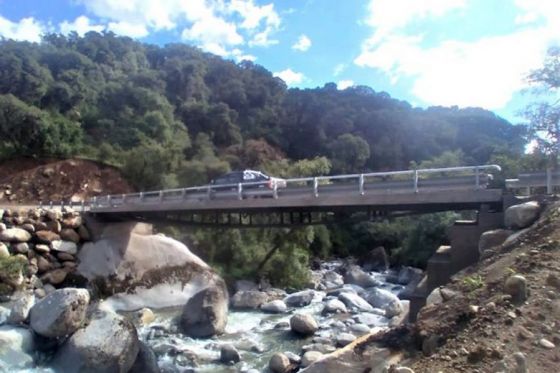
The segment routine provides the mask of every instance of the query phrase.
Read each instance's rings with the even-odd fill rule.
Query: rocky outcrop
[[[32,329],[41,336],[52,338],[56,338],[66,336],[74,332],[81,326],[84,321],[88,304],[90,299],[89,292],[84,289],[67,288],[57,290],[43,298],[43,299],[32,307],[30,314],[30,324]]]
[[[210,337],[210,336],[223,333],[227,322],[228,305],[227,290],[225,284],[222,279],[222,281],[201,291],[195,295],[187,302],[183,308],[180,323],[181,328],[184,333],[190,336],[200,338]]]
[[[142,223],[120,223],[108,225],[102,228],[97,241],[84,244],[78,255],[80,263],[76,272],[95,284],[102,296],[109,296],[108,302],[114,310],[133,310],[145,307],[160,308],[183,305],[196,294],[211,286],[222,284],[223,280],[205,263],[188,249],[184,244],[163,235],[154,235],[150,225]]]
[[[128,372],[136,360],[140,348],[136,329],[127,319],[112,312],[97,310],[86,327],[75,332],[62,346],[57,352],[53,360],[52,365],[57,371],[66,372]]]
[[[540,204],[535,201],[532,201],[508,207],[505,212],[505,227],[513,229],[522,229],[527,227],[537,220],[539,216],[541,209]]]

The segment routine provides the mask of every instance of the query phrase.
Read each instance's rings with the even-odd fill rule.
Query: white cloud
[[[511,99],[513,94],[525,87],[524,78],[529,70],[539,67],[550,43],[558,34],[554,32],[551,20],[539,26],[521,28],[511,34],[488,36],[471,41],[445,40],[434,46],[427,48],[422,46],[425,37],[406,33],[405,26],[414,18],[402,17],[392,23],[381,19],[382,29],[374,29],[373,35],[362,44],[362,52],[354,61],[358,66],[374,68],[386,72],[394,83],[403,78],[412,78],[412,93],[426,103],[440,105],[479,106],[491,109],[503,108]],[[553,17],[558,18],[560,13],[560,2],[537,1],[543,6],[538,7],[528,0],[516,0],[516,4],[524,3],[527,7],[523,8],[517,22],[544,17],[553,10],[549,4],[557,3]],[[432,9],[428,12],[416,9],[417,16],[429,17],[442,15],[447,11],[464,5],[463,1],[451,1],[437,10]],[[539,15],[526,16],[532,12]]]
[[[217,53],[211,49],[225,49],[225,47],[233,46],[241,44],[244,42],[243,37],[238,33],[235,25],[231,23],[227,22],[220,18],[214,17],[207,17],[196,22],[189,28],[185,29],[182,33],[182,38],[186,40],[196,41],[200,43],[203,49],[207,50],[213,53],[223,55],[223,53]]]
[[[233,49],[230,54],[237,62],[240,62],[245,60],[253,62],[256,61],[257,57],[254,56],[249,54],[244,54],[242,50],[235,48],[237,49]]]
[[[0,36],[9,39],[21,41],[40,42],[41,40],[41,35],[46,32],[45,26],[33,18],[31,17],[21,19],[19,22],[13,22],[5,18],[0,15]]]
[[[90,19],[83,15],[76,18],[73,22],[63,21],[59,26],[61,33],[66,35],[71,32],[75,32],[79,35],[82,36],[88,32],[92,31],[101,32],[107,27],[101,25],[97,25],[91,24]]]
[[[297,42],[293,45],[292,44],[292,49],[297,50],[304,52],[308,50],[311,47],[312,43],[310,39],[304,34],[303,34],[301,35],[300,35]]]
[[[341,74],[347,67],[347,65],[342,63],[337,65],[336,65],[333,70],[333,74],[335,77]]]
[[[279,42],[271,37],[280,28],[281,20],[272,3],[261,5],[257,5],[254,0],[128,0],[124,1],[104,0],[76,0],[85,6],[87,10],[104,21],[109,23],[109,28],[116,33],[122,34],[134,37],[143,37],[154,31],[167,30],[183,30],[181,34],[183,38],[209,52],[225,56],[233,56],[232,47],[243,45],[247,40],[249,46],[268,46]]]
[[[108,30],[114,32],[115,34],[132,37],[133,38],[141,38],[147,36],[149,32],[145,25],[140,23],[132,23],[125,21],[121,21],[119,22],[110,22],[107,27]]]
[[[304,74],[296,72],[295,72],[289,68],[282,71],[273,73],[273,76],[281,78],[287,85],[291,85],[300,83],[302,82],[304,78]]]
[[[337,86],[339,90],[343,90],[347,88],[351,87],[355,85],[354,81],[350,80],[340,80],[337,84]]]

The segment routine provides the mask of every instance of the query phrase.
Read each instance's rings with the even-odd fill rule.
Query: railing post
[[[94,207],[97,207],[97,196],[94,196],[92,201],[94,202],[92,203]]]
[[[547,190],[547,194],[551,195],[553,191],[552,184],[552,168],[550,167],[548,167],[546,171],[546,175],[547,181],[546,180]]]
[[[159,201],[162,202],[163,202],[163,192],[161,189],[159,192]]]
[[[477,165],[475,168],[475,189],[480,189],[480,175],[479,168]]]
[[[141,191],[139,194],[139,198],[142,203],[144,200],[144,192]]]
[[[274,181],[273,186],[273,197],[274,199],[278,199],[278,185],[277,181]]]
[[[210,186],[208,186],[207,191],[207,198],[208,200],[212,199],[212,187]]]
[[[124,194],[121,195],[122,203],[123,205],[126,204],[126,195]]]
[[[237,188],[238,199],[241,200],[243,199],[242,192],[242,184],[240,183],[238,183]]]
[[[50,199],[49,204],[50,209],[53,209],[53,201],[51,200]]]
[[[318,197],[318,181],[317,177],[314,177],[313,180],[313,191],[314,197]]]
[[[360,195],[364,195],[364,174],[360,174],[359,179],[359,189]]]
[[[184,187],[181,191],[181,200],[184,200],[186,197],[186,190]]]
[[[419,174],[418,170],[414,170],[413,179],[414,179],[413,184],[414,189],[414,193],[418,193],[419,189],[418,184],[419,178]]]
[[[85,210],[85,202],[83,199],[81,202],[81,211],[84,212]]]

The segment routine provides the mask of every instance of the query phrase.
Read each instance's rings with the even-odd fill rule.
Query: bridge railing
[[[102,208],[128,204],[140,204],[169,203],[188,200],[197,203],[218,198],[235,198],[241,200],[247,197],[253,197],[266,196],[276,198],[288,198],[296,193],[309,193],[316,197],[321,193],[326,193],[335,191],[364,194],[381,190],[390,191],[397,190],[417,193],[423,189],[438,188],[468,188],[477,189],[486,188],[491,178],[490,171],[498,172],[502,169],[497,165],[482,165],[478,166],[452,167],[354,174],[282,179],[274,179],[270,181],[217,185],[207,185],[184,188],[94,197],[84,203],[85,208]],[[432,175],[445,175],[454,174],[459,176],[443,178],[431,178]]]
[[[535,172],[531,173],[523,173],[518,175],[518,178],[514,179],[506,179],[506,188],[512,190],[517,190],[522,189],[526,190],[527,195],[530,195],[533,188],[541,188],[546,187],[546,193],[551,195],[554,191],[554,187],[560,186],[560,170],[547,169],[546,171]]]

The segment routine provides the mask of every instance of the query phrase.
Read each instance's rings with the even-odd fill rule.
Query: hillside
[[[78,202],[99,195],[126,193],[134,190],[115,168],[91,161],[75,159],[69,160],[18,158],[7,161],[0,162],[0,203],[17,203],[21,204],[54,201],[69,201]]]
[[[495,255],[457,274],[444,290],[449,299],[443,303],[427,305],[421,312],[413,333],[414,341],[423,340],[424,354],[415,351],[405,365],[418,372],[556,372],[560,363],[559,345],[560,301],[558,296],[560,289],[560,203],[554,203],[549,207],[540,220],[522,234],[512,244],[503,245]],[[523,276],[527,279],[528,297],[524,303],[515,302],[504,290],[505,280],[514,274]],[[516,370],[522,357],[514,355],[520,352],[524,355],[527,370]],[[412,352],[420,346],[413,343]]]

